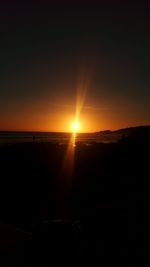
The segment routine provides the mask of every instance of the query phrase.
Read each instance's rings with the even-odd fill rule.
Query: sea
[[[66,144],[68,143],[70,139],[72,134],[70,133],[50,132],[15,132],[1,131],[0,134],[0,146],[2,146],[20,143],[29,143],[34,142],[43,143],[43,142],[59,144],[59,145]],[[104,143],[114,142],[117,140],[116,136],[104,135],[99,134],[101,133],[79,133],[77,134],[76,135],[76,143],[83,143],[87,145],[91,145],[90,144],[103,142]]]

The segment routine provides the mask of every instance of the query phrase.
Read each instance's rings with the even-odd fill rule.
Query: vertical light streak
[[[61,170],[57,185],[57,195],[59,199],[61,212],[65,217],[66,213],[68,217],[69,212],[70,198],[72,190],[74,171],[75,156],[76,142],[76,137],[77,131],[76,126],[72,133],[70,139],[68,143]],[[78,87],[77,88],[77,97],[75,111],[75,117],[74,121],[78,126],[78,123],[82,109],[84,104],[85,98],[87,91],[89,82],[90,81],[87,80],[80,82]]]

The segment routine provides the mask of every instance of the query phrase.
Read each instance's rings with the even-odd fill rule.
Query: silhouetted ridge
[[[97,132],[97,134],[101,135],[102,136],[116,136],[116,138],[123,137],[121,136],[126,137],[127,137],[135,135],[138,136],[136,135],[149,136],[150,134],[150,127],[149,125],[147,126],[142,126],[132,127],[120,129],[113,131],[109,130]]]

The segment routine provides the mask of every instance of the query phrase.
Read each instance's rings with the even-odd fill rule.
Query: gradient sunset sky
[[[0,51],[0,130],[70,131],[76,112],[76,105],[82,105],[79,116],[80,126],[80,131],[87,132],[150,124],[150,80],[149,76],[150,66],[150,4],[146,1],[133,2],[123,1],[107,1],[103,4],[98,4],[93,1],[89,4],[85,2],[64,1],[52,3],[52,1],[0,1],[0,30],[1,34]]]

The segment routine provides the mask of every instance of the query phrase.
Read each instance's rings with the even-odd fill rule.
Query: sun
[[[76,121],[74,121],[73,123],[73,127],[72,125],[73,131],[74,133],[78,132],[79,128],[79,123]]]

